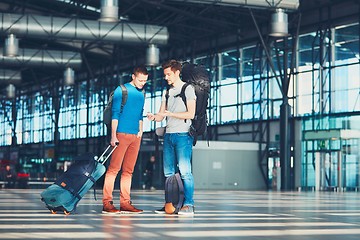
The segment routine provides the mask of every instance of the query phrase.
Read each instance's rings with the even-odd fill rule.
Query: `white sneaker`
[[[189,205],[185,205],[187,206],[183,206],[178,213],[178,215],[194,215],[194,207]]]

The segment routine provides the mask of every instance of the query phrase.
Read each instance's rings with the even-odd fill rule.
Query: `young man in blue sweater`
[[[110,144],[114,147],[117,142],[119,143],[111,158],[110,164],[106,172],[103,190],[103,208],[102,212],[108,214],[114,214],[122,212],[129,213],[140,213],[144,210],[137,209],[131,204],[130,197],[130,193],[133,171],[137,159],[143,132],[143,110],[145,98],[142,90],[148,78],[148,73],[146,67],[142,66],[134,68],[131,82],[125,84],[128,94],[126,104],[124,105],[122,113],[120,113],[122,98],[122,91],[120,86],[116,88],[113,96],[112,111],[111,134]],[[117,174],[121,169],[120,194],[120,211],[113,205],[113,196],[114,184]]]

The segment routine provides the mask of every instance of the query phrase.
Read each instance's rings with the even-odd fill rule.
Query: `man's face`
[[[167,82],[169,85],[173,85],[179,75],[179,71],[177,71],[173,72],[169,66],[168,68],[164,69],[164,77]]]
[[[148,75],[145,75],[141,73],[136,74],[138,75],[134,75],[133,73],[132,77],[135,87],[139,89],[142,89],[146,83],[148,78]]]

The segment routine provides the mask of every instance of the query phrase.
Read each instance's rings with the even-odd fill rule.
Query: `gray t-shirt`
[[[178,87],[171,87],[169,90],[169,94],[168,103],[166,108],[168,111],[176,113],[177,112],[186,112],[187,110],[185,105],[181,97],[180,96],[176,97],[173,97],[180,94],[183,85],[182,85]],[[179,133],[188,132],[189,128],[191,124],[191,120],[178,119],[178,118],[171,117],[167,117],[167,120],[166,133]],[[192,100],[196,100],[195,90],[194,90],[193,86],[189,85],[185,90],[185,94],[187,101]],[[166,102],[166,91],[164,91],[162,98],[162,102]]]

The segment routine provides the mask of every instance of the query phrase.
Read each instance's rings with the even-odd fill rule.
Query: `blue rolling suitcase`
[[[111,149],[109,154],[105,155],[111,147],[110,144],[97,160],[94,155],[88,153],[74,159],[74,162],[67,171],[63,174],[51,185],[41,193],[41,200],[45,203],[47,208],[53,213],[60,211],[65,213],[67,215],[74,212],[78,203],[86,193],[106,171],[104,164],[111,155],[118,145]]]

